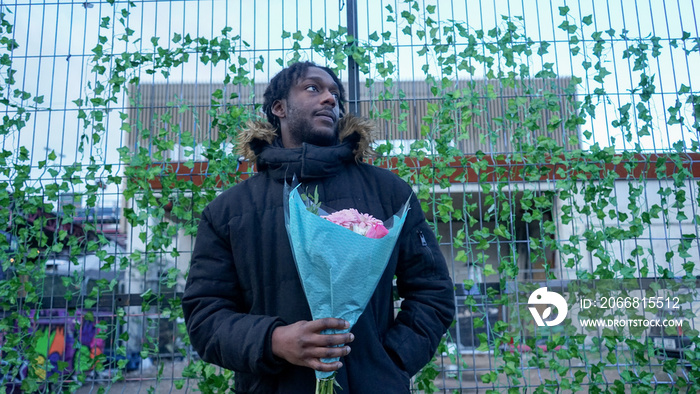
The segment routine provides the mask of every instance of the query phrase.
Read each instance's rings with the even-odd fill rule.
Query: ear
[[[281,119],[286,117],[286,100],[282,99],[283,100],[276,100],[272,105],[271,110],[274,115]]]

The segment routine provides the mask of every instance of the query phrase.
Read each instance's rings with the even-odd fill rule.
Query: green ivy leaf
[[[491,264],[485,264],[484,267],[483,272],[485,276],[490,276],[496,274],[497,272],[493,267]]]

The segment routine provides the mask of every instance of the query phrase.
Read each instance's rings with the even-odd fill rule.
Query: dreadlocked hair
[[[310,67],[315,67],[326,71],[332,78],[337,85],[339,90],[339,117],[342,118],[345,114],[345,107],[346,100],[344,87],[334,72],[329,67],[321,66],[309,61],[295,63],[276,74],[271,80],[263,95],[264,100],[262,107],[263,112],[265,113],[270,124],[272,124],[279,134],[280,127],[280,121],[278,117],[272,113],[272,106],[275,101],[287,98],[291,87],[301,78],[303,78]]]

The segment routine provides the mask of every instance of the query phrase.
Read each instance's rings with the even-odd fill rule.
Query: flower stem
[[[335,378],[334,376],[328,378],[322,379],[317,379],[316,386],[315,394],[334,394],[334,390]]]

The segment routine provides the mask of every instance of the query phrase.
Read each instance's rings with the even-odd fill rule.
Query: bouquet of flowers
[[[311,312],[314,320],[329,317],[344,319],[350,323],[350,328],[344,331],[329,330],[323,334],[329,334],[349,331],[363,312],[385,269],[406,218],[408,200],[393,217],[385,222],[351,208],[334,212],[329,208],[301,196],[297,188],[285,187],[285,222],[296,265]],[[316,371],[316,392],[321,394],[332,393],[335,381],[333,372]],[[323,359],[322,362],[334,362],[338,359]]]

